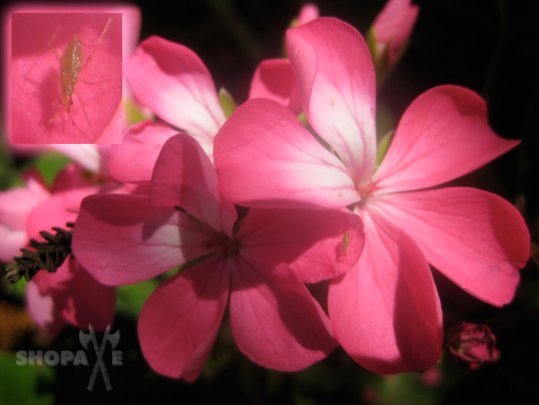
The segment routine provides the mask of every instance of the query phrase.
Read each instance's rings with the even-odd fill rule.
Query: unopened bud
[[[500,357],[500,352],[495,346],[496,338],[487,325],[463,322],[460,326],[459,331],[453,335],[449,342],[449,349],[452,354],[468,364],[471,370],[476,370],[484,364],[498,361]]]

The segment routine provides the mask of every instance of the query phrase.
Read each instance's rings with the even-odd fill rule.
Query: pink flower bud
[[[442,371],[436,366],[434,366],[429,369],[423,372],[420,377],[420,381],[422,385],[429,388],[433,388],[438,386],[441,382],[443,378]]]
[[[499,360],[500,356],[500,352],[495,346],[496,338],[487,325],[463,322],[460,327],[459,331],[449,340],[449,349],[452,354],[465,362],[469,364],[471,370],[475,370],[482,366],[485,362],[495,362]]]
[[[305,24],[319,17],[320,13],[318,8],[315,4],[311,3],[307,3],[302,6],[302,7],[298,15],[295,26],[296,25],[297,26]]]
[[[381,76],[386,74],[400,58],[403,53],[416,22],[419,10],[419,6],[412,4],[412,0],[388,0],[385,6],[377,16],[369,32],[370,45],[377,71],[377,76]]]

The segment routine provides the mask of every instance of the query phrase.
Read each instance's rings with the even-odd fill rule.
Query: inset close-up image
[[[65,12],[37,12],[16,8],[10,15],[10,47],[8,65],[9,75],[8,82],[9,132],[13,144],[101,144],[120,143],[122,134],[121,108],[122,88],[122,14],[117,12]]]

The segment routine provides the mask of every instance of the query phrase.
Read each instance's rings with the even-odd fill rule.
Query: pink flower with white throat
[[[84,199],[74,232],[73,249],[78,260],[101,282],[111,285],[128,284],[151,278],[188,262],[186,268],[163,283],[148,299],[141,312],[138,325],[139,340],[145,357],[155,371],[168,376],[192,381],[197,378],[212,347],[228,304],[233,337],[239,349],[256,363],[269,368],[286,371],[300,370],[325,357],[335,346],[328,318],[303,284],[302,280],[311,282],[334,277],[350,269],[360,255],[363,243],[361,224],[358,218],[348,213],[305,210],[251,210],[238,220],[235,208],[220,197],[216,172],[210,160],[196,141],[186,134],[178,134],[166,143],[155,166],[150,197],[129,195],[96,195]]]
[[[498,307],[511,301],[519,280],[519,271],[528,260],[530,240],[525,222],[514,206],[497,196],[477,189],[461,187],[433,188],[474,170],[516,146],[519,142],[498,137],[488,126],[485,102],[474,92],[458,86],[440,86],[426,92],[417,98],[404,113],[388,151],[379,168],[375,167],[376,144],[375,121],[375,77],[369,51],[362,37],[353,27],[336,19],[322,18],[287,32],[287,44],[291,64],[296,76],[304,110],[311,126],[329,147],[324,146],[304,128],[286,108],[267,100],[252,100],[237,109],[216,137],[215,160],[224,197],[240,205],[263,208],[284,207],[350,208],[364,220],[365,248],[356,267],[331,283],[328,300],[329,313],[336,339],[358,363],[375,372],[386,373],[427,369],[438,360],[442,344],[442,315],[439,299],[428,264],[432,265],[467,292]]]

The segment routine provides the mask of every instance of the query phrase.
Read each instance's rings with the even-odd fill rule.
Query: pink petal
[[[372,30],[374,31],[375,39],[378,46],[383,47],[387,50],[388,63],[391,65],[396,62],[403,50],[410,36],[418,16],[419,7],[412,4],[411,0],[388,0],[385,6],[377,16],[373,24]]]
[[[56,177],[51,188],[52,196],[65,192],[71,192],[80,193],[79,202],[75,201],[65,208],[70,209],[72,213],[78,212],[78,205],[80,205],[80,200],[87,195],[99,192],[95,174],[90,173],[85,169],[75,164],[68,164]],[[72,146],[80,146],[78,145],[69,145]]]
[[[77,217],[82,199],[91,194],[96,192],[96,187],[86,187],[88,188],[75,189],[61,192],[54,194],[44,202],[38,205],[29,216],[27,222],[27,233],[29,238],[42,239],[39,235],[39,231],[46,231],[54,233],[51,229],[53,227],[59,227],[67,229],[66,223],[70,222],[74,222]]]
[[[336,152],[350,171],[355,181],[360,182],[368,177],[374,167],[376,150],[375,113],[375,75],[370,53],[363,39],[356,29],[344,22],[333,18],[320,18],[307,24],[288,30],[287,35],[287,44],[290,61],[298,82],[299,92],[303,102],[303,108],[312,127]]]
[[[49,197],[49,193],[34,181],[32,186],[28,185],[24,187],[19,187],[0,192],[0,223],[13,230],[25,230],[26,221],[31,212],[41,203]]]
[[[261,366],[282,371],[297,371],[303,369],[324,358],[334,349],[335,345],[327,317],[302,283],[286,266],[269,270],[266,264],[253,264],[238,258],[235,270],[231,272],[230,319],[234,338],[240,350],[253,361]]]
[[[140,35],[141,21],[141,14],[140,10],[137,6],[125,4],[114,6],[114,11],[118,11],[122,13],[122,45],[124,58],[134,52]]]
[[[93,173],[99,173],[101,169],[101,155],[100,151],[96,145],[86,144],[55,144],[50,146],[50,148],[64,154],[85,169]]]
[[[152,179],[152,185],[151,200],[154,205],[165,207],[172,207],[179,206],[189,214],[218,231],[225,231],[230,234],[235,217],[235,209],[230,205],[226,211],[222,206],[219,195],[217,175],[214,166],[195,139],[186,134],[178,134],[166,142],[157,160]],[[222,215],[228,219],[223,220]]]
[[[40,271],[30,280],[37,285],[41,294],[44,295],[48,295],[52,296],[67,289],[66,287],[72,281],[74,273],[72,272],[71,260],[67,260],[53,273],[49,273],[45,271]],[[56,310],[61,310],[56,306],[55,306]]]
[[[0,223],[0,240],[2,240],[0,247],[0,261],[7,263],[12,261],[13,257],[20,255],[20,249],[24,247],[27,241],[27,236],[25,231],[19,231],[8,228],[4,225]]]
[[[257,99],[248,101],[238,108],[223,126],[215,140],[215,163],[219,176],[221,191],[224,197],[241,205],[254,206],[266,208],[299,207],[317,207],[341,208],[358,201],[359,196],[345,167],[334,155],[329,152],[302,126],[288,109],[270,100]]]
[[[29,281],[26,287],[26,306],[29,314],[37,326],[45,330],[52,337],[56,336],[65,326],[65,322],[62,318],[58,309],[54,306],[54,301],[51,295],[41,293],[37,284],[33,281]]]
[[[199,141],[207,154],[211,155],[214,137],[218,130],[225,120],[212,79],[206,67],[197,55],[187,47],[171,42],[159,37],[153,36],[143,42],[132,57],[125,64],[124,72],[133,90],[135,97],[145,106],[151,109],[161,118],[177,128],[185,130]]]
[[[121,142],[121,123],[116,115],[122,96],[122,22],[120,13],[77,12],[68,14],[64,12],[51,13],[13,13],[11,17],[12,29],[12,48],[10,66],[10,109],[9,123],[12,142],[26,144],[78,143],[97,143],[106,128],[116,127],[116,137],[113,142]],[[67,93],[60,85],[61,64],[58,58],[66,53],[68,45],[76,37],[82,42],[82,64],[75,82],[69,108],[61,100]]]
[[[21,173],[22,178],[25,182],[27,188],[37,193],[45,193],[48,197],[49,193],[49,189],[41,173],[34,167]]]
[[[204,261],[172,278],[157,288],[146,302],[140,314],[138,326],[139,339],[144,356],[154,370],[169,377],[184,379],[191,382],[195,380],[200,373],[213,345],[222,320],[228,297],[229,283],[229,270],[224,263],[216,259]]]
[[[237,236],[241,244],[241,256],[246,257],[252,257],[268,261],[277,261],[291,264],[291,268],[299,277],[302,281],[312,283],[331,278],[350,270],[357,261],[363,248],[364,240],[361,221],[358,216],[350,212],[327,210],[295,210],[283,209],[275,210],[251,209],[243,221]]]
[[[530,250],[530,236],[523,218],[514,206],[494,194],[471,188],[444,188],[436,190],[393,194],[377,198],[373,203],[389,218],[408,232],[419,245],[430,263],[469,293],[484,301],[500,306],[511,301],[519,281],[519,269],[523,267],[529,258]]]
[[[336,338],[353,359],[366,368],[374,372],[384,374],[408,371],[426,370],[434,364],[440,355],[442,343],[442,314],[439,300],[429,268],[423,255],[412,239],[399,229],[391,225],[376,213],[364,212],[363,217],[366,237],[364,250],[356,267],[330,285],[328,303],[330,317]]]
[[[148,198],[143,196],[125,195],[95,195],[84,199],[75,227],[72,246],[75,257],[99,282],[109,285],[129,284],[148,279],[182,264],[187,261],[209,253],[205,245],[210,239],[208,230],[177,210],[166,208],[156,208],[151,205]]]
[[[158,156],[163,146],[167,140],[178,132],[173,128],[166,125],[150,122],[152,121],[145,121],[131,127],[124,137],[122,144],[110,146],[107,152],[107,156],[108,170],[111,177],[117,181],[139,183],[145,184],[150,182],[154,166]]]
[[[103,330],[114,321],[115,309],[115,289],[101,284],[96,281],[73,259],[66,261],[55,273],[38,272],[32,280],[38,287],[41,295],[51,297],[55,312],[66,322],[78,328],[88,328],[90,324],[97,330]]]
[[[294,114],[298,115],[301,111],[301,101],[298,94],[295,82],[294,74],[288,60],[286,59],[268,59],[261,62],[258,66],[254,74],[251,84],[249,95],[249,99],[258,98],[264,98],[272,100],[284,106],[289,107]]]
[[[115,288],[104,285],[98,282],[79,264],[74,259],[69,263],[70,269],[73,273],[73,278],[68,288],[68,295],[64,297],[65,301],[56,298],[56,305],[61,306],[62,318],[75,327],[87,329],[91,325],[96,330],[104,330],[113,323],[115,315],[116,299]]]
[[[101,147],[106,147],[111,144],[121,144],[122,140],[122,136],[124,133],[124,129],[128,124],[125,113],[125,108],[122,102],[117,107],[112,118],[110,123],[105,127],[102,133],[95,143]],[[126,87],[125,82],[122,82],[122,88]]]
[[[390,191],[404,191],[431,187],[459,177],[480,167],[518,145],[519,141],[503,139],[497,136],[488,125],[486,106],[482,98],[470,90],[457,86],[439,86],[420,95],[408,108],[401,119],[386,155],[374,177],[378,187]]]
[[[25,187],[16,188],[0,192],[0,241],[0,261],[9,262],[15,256],[19,255],[21,249],[27,242],[26,223],[29,215],[37,206],[48,198],[48,192],[32,180],[33,182]]]

